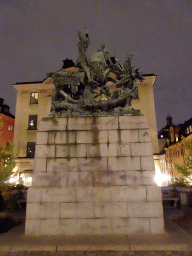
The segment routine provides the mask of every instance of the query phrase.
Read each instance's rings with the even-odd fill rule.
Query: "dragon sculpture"
[[[129,54],[126,58],[123,66],[119,63],[115,57],[110,57],[105,44],[98,51],[94,52],[89,60],[87,56],[87,51],[89,44],[89,36],[86,28],[83,30],[78,32],[79,41],[78,45],[79,49],[79,57],[76,64],[71,60],[66,59],[62,69],[54,73],[50,72],[46,75],[54,79],[55,91],[52,96],[51,114],[55,116],[61,115],[66,116],[93,115],[120,115],[129,114],[134,111],[131,107],[131,100],[138,97],[138,88],[136,84],[136,80],[143,81],[143,79],[138,69],[134,68],[131,63],[133,55]]]

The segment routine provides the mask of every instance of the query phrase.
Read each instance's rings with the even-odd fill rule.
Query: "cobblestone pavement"
[[[171,251],[147,251],[127,252],[101,251],[93,252],[83,251],[75,252],[71,252],[67,251],[69,252],[14,252],[6,253],[8,252],[0,253],[0,256],[192,256],[192,252]]]

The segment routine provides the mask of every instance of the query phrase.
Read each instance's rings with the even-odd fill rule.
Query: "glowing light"
[[[166,184],[171,180],[171,176],[165,174],[161,174],[160,172],[161,171],[157,172],[154,178],[155,181],[158,186],[168,185]]]
[[[30,183],[32,182],[32,177],[28,177],[26,181]]]

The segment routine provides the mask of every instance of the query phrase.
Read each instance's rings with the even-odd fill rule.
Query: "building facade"
[[[15,117],[11,114],[9,110],[10,108],[8,105],[4,104],[4,99],[2,98],[0,98],[0,146],[7,146],[5,145],[9,142],[13,143],[14,135]]]
[[[158,136],[159,143],[160,147],[160,151],[161,158],[165,158],[165,160],[163,168],[165,171],[166,175],[170,177],[169,182],[169,184],[173,182],[175,178],[181,177],[181,175],[177,170],[175,167],[176,164],[180,164],[179,165],[183,164],[184,159],[185,155],[185,149],[183,144],[182,143],[182,135],[188,141],[192,141],[192,118],[185,122],[185,123],[177,125],[177,126],[172,123],[172,117],[168,116],[167,119],[167,125],[159,131]],[[163,174],[163,172],[160,173]]]
[[[15,132],[14,143],[19,153],[19,157],[17,161],[17,168],[20,173],[20,183],[24,183],[26,185],[31,185],[31,180],[33,168],[33,159],[35,150],[36,134],[38,129],[38,125],[42,118],[50,113],[51,103],[51,97],[54,91],[55,87],[51,78],[48,78],[43,81],[37,82],[21,83],[17,83],[12,86],[17,90],[16,111]],[[149,123],[151,135],[153,150],[154,153],[159,153],[157,134],[156,120],[153,87],[155,82],[156,76],[152,74],[144,75],[144,82],[138,82],[138,90],[139,98],[132,100],[132,107],[137,110],[140,110],[141,114],[145,115]]]

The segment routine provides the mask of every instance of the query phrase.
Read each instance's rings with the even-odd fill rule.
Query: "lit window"
[[[34,158],[35,150],[35,142],[27,142],[27,153],[26,157],[30,158]]]
[[[30,104],[38,104],[38,93],[36,92],[32,92],[30,95]]]
[[[36,130],[37,128],[37,115],[29,115],[28,128],[28,130]]]
[[[11,124],[8,125],[8,130],[11,131],[13,131],[13,125]]]

